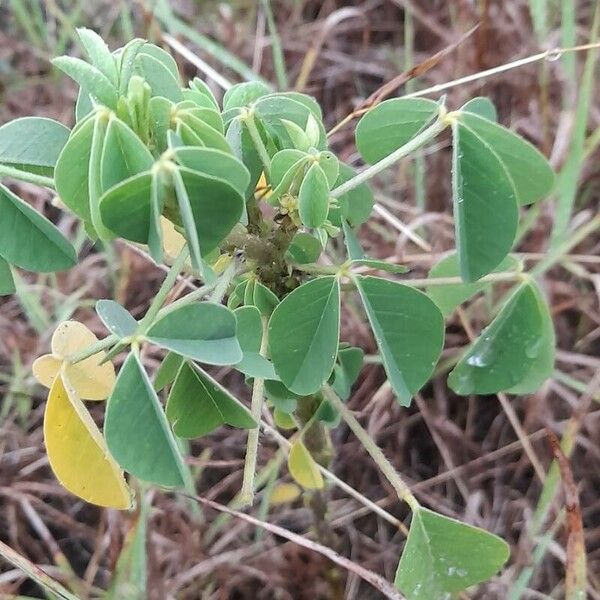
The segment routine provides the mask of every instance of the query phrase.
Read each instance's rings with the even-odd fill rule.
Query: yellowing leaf
[[[131,495],[121,470],[110,454],[103,437],[82,402],[77,396],[71,385],[60,376],[55,378],[49,394],[44,417],[44,438],[51,467],[61,485],[72,493],[90,503],[101,506],[122,509],[130,508],[132,504]]]
[[[114,366],[109,362],[100,365],[106,354],[102,351],[75,364],[69,364],[63,359],[98,342],[97,338],[84,324],[73,321],[65,321],[58,326],[53,335],[51,344],[52,354],[42,356],[35,361],[33,367],[33,374],[40,383],[47,387],[51,387],[61,367],[78,397],[87,400],[103,400],[107,398],[114,386],[115,380]]]
[[[62,360],[50,354],[41,356],[35,360],[32,366],[33,375],[42,385],[48,388],[51,388],[54,381],[60,370],[62,364]]]
[[[178,256],[186,243],[184,236],[177,231],[173,223],[165,217],[160,218],[163,237],[163,246],[165,254],[172,260]]]
[[[323,478],[317,464],[301,440],[298,440],[293,443],[288,456],[288,468],[291,475],[296,482],[306,489],[322,489],[324,486]]]
[[[274,487],[269,498],[271,505],[278,505],[290,503],[296,500],[301,494],[301,490],[295,483],[281,483]]]

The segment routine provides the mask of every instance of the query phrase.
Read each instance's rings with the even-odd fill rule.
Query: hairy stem
[[[116,343],[119,339],[116,334],[111,334],[105,338],[77,352],[65,357],[65,361],[71,364],[74,364],[82,361],[98,353],[107,349]]]
[[[49,188],[54,190],[55,186],[53,178],[31,173],[6,165],[0,165],[0,177],[9,177],[34,184]]]
[[[393,466],[385,456],[382,451],[371,438],[367,432],[329,385],[323,386],[323,392],[325,396],[340,413],[343,419],[356,436],[387,479],[397,492],[399,498],[407,503],[413,511],[419,509],[420,504]]]
[[[258,425],[249,431],[243,476],[242,487],[239,496],[240,503],[243,505],[252,505],[254,497],[254,484],[259,440],[261,416],[264,397],[264,379],[260,378],[255,378],[253,384],[251,404],[251,412],[252,416]],[[261,356],[265,356],[267,351],[268,339],[268,333],[267,329],[268,321],[265,317],[262,317],[263,327],[261,344],[259,352]]]
[[[165,278],[151,304],[146,314],[140,322],[138,328],[138,332],[143,332],[153,323],[172,288],[189,255],[189,249],[186,244],[175,260]]]
[[[386,157],[362,171],[352,178],[331,191],[330,196],[334,198],[339,197],[366,182],[380,172],[386,169],[402,158],[419,148],[434,138],[448,126],[447,122],[440,116],[429,127],[425,129],[418,135]]]

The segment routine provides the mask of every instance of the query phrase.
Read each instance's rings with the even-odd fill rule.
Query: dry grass
[[[53,325],[72,310],[99,334],[104,332],[90,307],[95,299],[113,295],[135,314],[141,314],[164,274],[141,257],[118,245],[112,253],[97,253],[84,242],[80,266],[54,279],[23,274],[23,294],[0,301],[0,538],[68,584],[61,552],[78,578],[82,597],[94,597],[109,584],[125,536],[137,515],[102,511],[79,502],[60,488],[49,471],[42,440],[43,391],[34,385],[28,370],[34,358],[46,350]],[[542,486],[497,397],[456,398],[441,376],[419,394],[410,410],[398,407],[378,365],[367,365],[349,403],[423,503],[443,513],[489,529],[507,539],[513,548],[509,566],[500,576],[468,597],[504,599],[517,574],[531,562],[535,542],[528,533]],[[317,55],[304,89],[322,101],[328,127],[335,125],[371,93],[404,70],[404,11],[414,11],[414,61],[418,64],[450,44],[477,22],[481,26],[472,36],[418,79],[417,90],[538,52],[526,1],[445,3],[434,0],[370,0],[362,2],[283,0],[273,3],[291,83],[296,81],[312,51]],[[218,514],[206,510],[204,521],[194,516],[186,500],[155,491],[149,523],[149,597],[159,599],[366,599],[383,597],[351,574],[341,571],[320,556],[269,534],[262,535],[243,521],[228,520],[211,536]],[[600,358],[600,239],[596,233],[587,237],[542,278],[551,305],[558,339],[558,375],[533,396],[509,398],[523,430],[545,470],[553,460],[544,427],[561,436],[569,424],[576,432],[571,463],[581,500],[589,565],[589,597],[600,599],[600,475],[598,394]],[[378,201],[425,241],[426,253],[378,214],[360,233],[368,251],[373,257],[389,257],[412,266],[415,276],[423,277],[438,254],[453,246],[449,202],[449,150],[442,144],[440,151],[426,156],[425,210],[416,208],[413,164],[404,166],[380,181]],[[475,95],[489,95],[499,107],[500,119],[546,151],[557,169],[564,163],[572,130],[573,87],[561,61],[538,63],[448,90],[448,105],[456,106]],[[356,562],[392,580],[404,539],[402,532],[333,488],[327,494],[328,527],[317,536],[308,499],[271,510],[267,520],[313,538],[320,537]],[[0,8],[0,122],[25,114],[50,115],[69,123],[74,89],[49,75],[46,57],[52,46],[32,48],[6,8]],[[273,81],[274,77],[268,34],[253,1],[226,4],[174,2],[197,27]],[[193,464],[198,466],[197,491],[204,497],[227,504],[240,487],[245,433],[224,428],[192,445]],[[345,481],[404,521],[409,515],[345,425],[331,432],[336,452],[332,470]],[[529,584],[526,598],[563,597],[566,533],[561,525]],[[597,212],[600,186],[598,153],[594,150],[581,170],[573,228],[580,226]],[[467,343],[469,327],[477,333],[487,318],[488,304],[480,299],[448,324],[445,359]],[[546,256],[554,204],[546,202],[520,247],[532,267]],[[120,37],[117,1],[84,11],[81,22]],[[350,308],[344,315],[343,338],[372,352],[376,350],[361,315]],[[0,593],[41,595],[36,586],[2,563],[0,567]],[[48,206],[50,197],[22,184],[19,191],[73,234],[77,224]],[[577,41],[583,43],[588,39],[594,1],[577,1]],[[343,159],[356,161],[351,125],[334,134],[331,141]],[[132,12],[137,35],[154,36],[157,31],[140,1]],[[600,126],[598,88],[592,96],[589,134]],[[258,464],[265,465],[277,447],[271,439],[263,438]],[[560,45],[560,30],[550,26],[544,48]],[[545,532],[564,504],[561,493],[552,504]],[[221,370],[222,381],[247,395],[240,381]],[[579,392],[564,381],[566,375],[582,383]],[[56,19],[55,3],[48,1],[50,24]],[[148,349],[148,364],[155,366],[160,357]],[[194,48],[204,60],[219,68],[211,56]],[[585,59],[584,52],[576,57],[579,70]],[[235,74],[226,68],[223,74],[235,81]],[[195,69],[182,62],[190,76]]]

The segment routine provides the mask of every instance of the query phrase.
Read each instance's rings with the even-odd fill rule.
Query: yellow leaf
[[[52,354],[43,356],[37,359],[33,366],[33,374],[40,383],[47,387],[51,387],[61,366],[78,396],[86,400],[103,400],[107,398],[114,386],[115,380],[115,373],[113,365],[108,360],[105,364],[100,364],[106,355],[103,351],[75,364],[65,363],[65,358],[98,342],[97,338],[84,324],[73,321],[66,321],[58,325],[53,335],[51,344]]]
[[[34,376],[38,381],[40,383],[46,387],[51,388],[54,381],[60,370],[62,364],[62,360],[52,355],[48,354],[40,357],[35,360],[32,366],[32,371]]]
[[[184,236],[176,230],[174,224],[168,219],[162,216],[160,220],[163,237],[163,248],[166,255],[172,260],[178,256],[186,243]]]
[[[288,468],[291,475],[296,482],[306,489],[320,489],[324,487],[324,483],[323,478],[317,464],[301,440],[298,440],[293,443],[288,456]]]
[[[301,490],[295,483],[281,483],[274,487],[270,495],[269,500],[271,505],[277,505],[290,503],[296,500],[301,495]]]
[[[131,494],[121,470],[110,454],[103,437],[83,404],[69,384],[60,376],[55,378],[49,393],[44,420],[44,438],[51,467],[62,486],[72,493],[90,503],[101,506],[122,509],[130,508],[132,504]]]

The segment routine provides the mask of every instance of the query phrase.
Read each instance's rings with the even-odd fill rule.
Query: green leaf
[[[338,280],[334,277],[322,277],[310,281],[297,288],[284,298],[274,311],[269,322],[269,352],[277,373],[286,387],[300,395],[308,395],[317,392],[328,379],[334,367],[338,346],[340,323],[340,293]]]
[[[103,73],[114,86],[118,86],[118,76],[115,58],[102,38],[95,32],[89,29],[83,28],[77,28],[77,34],[89,60],[99,71]]]
[[[194,79],[188,83],[191,90],[196,92],[204,96],[209,102],[212,107],[216,110],[220,110],[218,103],[212,91],[208,85],[204,81],[198,77],[194,77]]]
[[[289,259],[298,264],[302,264],[313,263],[317,261],[321,254],[323,249],[319,240],[311,234],[304,232],[298,232],[295,235],[287,251]]]
[[[170,100],[162,97],[152,97],[149,104],[150,120],[150,126],[153,137],[153,141],[157,151],[162,153],[167,147],[167,133],[171,125],[171,115],[174,105]]]
[[[459,121],[454,121],[453,126],[453,174],[452,183],[456,240],[462,277],[465,282],[473,282],[490,272],[499,265],[512,248],[516,234],[518,222],[518,205],[513,183],[499,158],[489,145]]]
[[[225,307],[211,302],[201,302],[183,306],[168,313],[151,326],[147,333],[148,340],[157,345],[192,359],[209,364],[220,365],[234,365],[242,359],[242,352],[236,336],[236,318],[232,311]]]
[[[373,194],[368,184],[362,182],[359,186],[340,196],[336,199],[339,208],[335,209],[331,208],[328,217],[333,224],[337,226],[341,226],[342,220],[346,220],[351,226],[356,227],[367,221],[371,213],[374,203],[374,199]],[[334,189],[352,178],[356,175],[356,171],[343,163],[339,163],[339,173]]]
[[[320,227],[324,223],[327,218],[329,207],[329,189],[326,176],[319,164],[315,163],[308,169],[300,187],[298,200],[299,208],[299,215],[302,222],[305,226],[313,228]]]
[[[52,64],[62,71],[98,100],[102,104],[112,109],[116,109],[118,97],[117,88],[99,69],[80,59],[68,56],[63,56],[52,59]]]
[[[349,347],[347,348],[341,348],[338,352],[337,363],[334,368],[332,386],[337,395],[344,401],[350,397],[351,388],[357,380],[363,365],[364,353],[362,349],[357,347]]]
[[[297,402],[300,397],[289,390],[278,380],[265,380],[265,393],[267,397],[276,409],[286,413],[293,413],[297,407]]]
[[[145,172],[127,179],[108,190],[100,199],[100,212],[103,223],[112,231],[123,238],[140,243],[147,243],[149,236],[151,209],[150,203],[151,197],[152,176],[151,172]]]
[[[100,212],[100,200],[103,191],[102,187],[101,172],[102,154],[108,126],[107,120],[104,115],[99,115],[94,121],[94,128],[90,153],[88,183],[89,199],[91,222],[96,232],[101,239],[109,239],[114,236],[102,220]]]
[[[254,281],[252,287],[252,297],[251,304],[257,308],[261,314],[267,317],[270,317],[273,311],[279,303],[278,297],[264,285],[257,281]]]
[[[10,266],[5,259],[0,256],[0,296],[8,295],[13,294],[16,290]]]
[[[220,244],[239,221],[244,207],[244,199],[237,190],[224,180],[199,173],[183,167],[179,169],[188,196],[202,254],[207,255]]]
[[[403,274],[401,273],[406,273],[410,270],[406,266],[388,262],[383,260],[364,258],[358,258],[351,261],[352,265],[365,266],[375,269],[392,273]]]
[[[225,92],[223,99],[223,110],[225,111],[248,106],[261,97],[268,95],[271,91],[267,86],[259,82],[253,81],[237,84],[233,86]]]
[[[308,117],[311,113],[307,106],[295,99],[288,97],[284,94],[271,94],[259,99],[254,106],[255,113],[269,134],[273,136],[279,143],[279,147],[293,148],[293,142],[283,121],[290,121],[294,123],[304,130],[308,121]]]
[[[150,169],[154,162],[152,155],[135,133],[122,121],[115,116],[111,114],[106,132],[102,151],[101,164],[101,172],[102,190],[105,191],[128,178]]]
[[[223,134],[224,130],[224,123],[221,115],[216,109],[204,107],[199,107],[194,104],[192,108],[185,106],[182,110],[181,106],[188,104],[185,102],[177,104],[179,111],[179,115],[185,121],[184,117],[188,116],[209,126],[220,134]],[[188,123],[193,127],[192,122]]]
[[[231,148],[234,155],[246,166],[250,173],[251,177],[246,197],[253,194],[257,183],[263,171],[263,166],[262,161],[255,147],[247,128],[240,119],[235,118],[230,124],[225,135],[227,141]]]
[[[90,94],[82,87],[80,87],[76,101],[75,110],[75,114],[76,124],[81,122],[93,111],[94,107]]]
[[[238,159],[230,154],[217,149],[209,148],[185,147],[173,149],[177,160],[182,165],[188,168],[225,181],[238,191],[242,197],[246,195],[250,181],[250,173],[244,164]]]
[[[172,101],[177,102],[182,101],[183,97],[180,85],[178,80],[165,64],[148,53],[145,45],[135,58],[135,72],[145,79],[152,91],[152,97],[160,96]]]
[[[432,374],[442,349],[444,340],[444,321],[439,309],[427,295],[413,288],[394,282],[374,277],[355,277],[355,282],[359,292],[378,346],[389,381],[402,406],[409,406],[413,395],[426,383]]]
[[[366,258],[360,242],[355,232],[344,218],[342,221],[342,229],[344,237],[344,242],[347,250],[348,258],[351,260],[362,260]]]
[[[243,357],[241,361],[235,365],[235,369],[243,373],[249,377],[273,380],[278,379],[272,363],[259,353],[262,340],[262,320],[260,311],[254,306],[243,306],[234,311],[237,323],[237,335],[240,346],[243,353]]]
[[[163,262],[163,232],[161,224],[161,216],[165,205],[166,189],[167,186],[164,175],[159,169],[152,170],[152,175],[150,195],[150,213],[148,237],[148,246],[151,257],[159,264]]]
[[[478,115],[492,122],[497,122],[497,112],[495,106],[488,97],[475,97],[463,105],[460,110]]]
[[[26,171],[42,174],[51,175],[60,153],[69,138],[70,130],[60,123],[51,119],[38,117],[25,117],[8,122],[0,128],[0,162]]]
[[[361,119],[357,125],[355,133],[357,148],[365,162],[372,164],[381,160],[405,144],[417,135],[437,114],[440,106],[432,100],[416,98],[411,99],[395,98],[380,103],[366,113]]]
[[[554,364],[554,331],[548,308],[540,292],[533,282],[527,281],[520,285],[507,301],[490,325],[484,329],[479,337],[467,350],[450,375],[448,381],[451,388],[460,395],[478,394],[491,394],[515,389],[519,393],[535,391],[552,373]]]
[[[181,366],[185,360],[181,355],[173,352],[168,352],[155,373],[154,384],[154,389],[158,392],[173,383]]]
[[[14,194],[7,188],[0,184],[0,213],[2,217],[0,221],[0,256],[11,264],[30,271],[39,272],[51,272],[65,270],[75,265],[77,260],[75,249],[51,222]]]
[[[172,180],[181,220],[182,221],[186,239],[189,250],[192,267],[202,275],[204,270],[202,256],[202,251],[200,247],[200,242],[188,191],[180,171],[175,169],[172,173]]]
[[[111,333],[116,334],[120,339],[134,335],[138,325],[137,321],[134,318],[127,310],[118,303],[112,300],[102,299],[97,301],[95,306],[96,312],[106,327]]]
[[[173,78],[179,81],[179,72],[176,61],[171,55],[171,54],[155,44],[148,42],[146,42],[142,48],[141,52],[152,57],[163,65]]]
[[[473,585],[487,580],[498,572],[509,556],[510,551],[508,545],[500,538],[483,530],[441,515],[424,508],[419,508],[413,514],[409,535],[399,564],[395,579],[395,586],[410,600],[428,600],[447,598]]]
[[[180,113],[177,118],[178,124],[188,126],[181,129],[181,136],[186,145],[193,146],[205,146],[220,150],[226,153],[231,153],[232,151],[230,146],[223,134],[207,123],[199,119],[189,112],[185,111]]]
[[[105,418],[104,433],[108,447],[112,455],[122,468],[141,480],[168,487],[183,487],[186,477],[186,468],[160,402],[137,356],[133,353],[128,356],[119,373],[113,391],[108,400]]]
[[[294,480],[304,488],[312,490],[317,489],[322,489],[324,486],[324,481],[317,464],[300,438],[291,445],[288,457],[288,467],[290,474]]]
[[[285,149],[276,153],[273,157],[271,163],[270,183],[273,190],[279,187],[284,181],[288,184],[286,189],[282,189],[281,192],[287,192],[294,177],[299,171],[299,167],[307,161],[309,155],[301,150],[293,149]]]
[[[318,163],[325,174],[327,178],[329,188],[331,189],[335,186],[339,176],[339,161],[333,153],[328,151],[324,151],[319,154]]]
[[[166,413],[176,435],[183,438],[197,438],[205,435],[225,424],[235,427],[246,429],[251,429],[258,426],[248,409],[227,390],[205,372],[189,362],[184,362],[181,366],[168,398]]]
[[[520,205],[527,205],[547,196],[551,191],[554,185],[555,175],[547,160],[542,153],[530,143],[506,128],[480,115],[462,111],[459,117],[460,123],[487,144],[500,160],[512,180]]]
[[[125,45],[118,56],[119,84],[119,91],[122,95],[126,94],[132,76],[134,72],[135,62],[135,58],[142,48],[147,43],[142,38],[134,38]]]
[[[91,218],[88,183],[91,148],[95,124],[95,118],[89,118],[77,126],[59,155],[54,172],[54,177],[57,193],[66,206],[85,221],[91,224]]]
[[[460,283],[453,285],[432,285],[427,288],[427,293],[437,305],[445,317],[449,316],[459,305],[465,302],[481,291],[488,289],[492,286],[492,282],[476,282],[474,283]],[[432,279],[460,276],[460,267],[457,253],[451,253],[443,258],[431,268],[428,277]],[[519,264],[517,259],[509,255],[492,272],[517,271]]]

